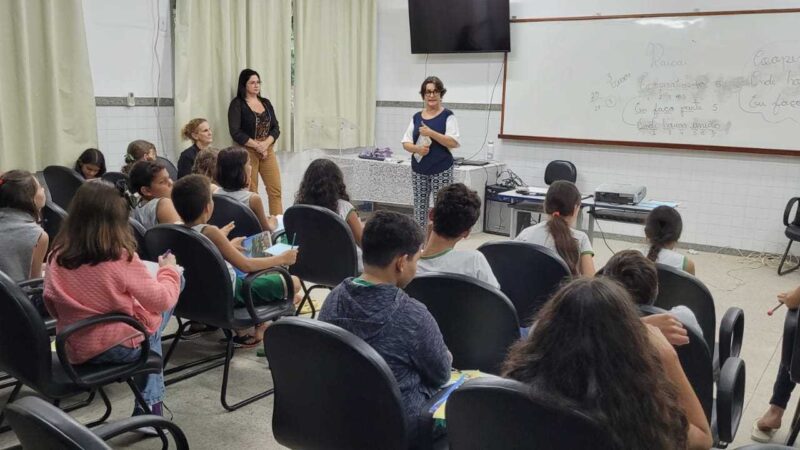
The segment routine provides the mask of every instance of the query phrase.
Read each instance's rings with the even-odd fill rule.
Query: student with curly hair
[[[488,262],[483,254],[476,250],[458,250],[454,248],[458,242],[468,237],[471,229],[480,216],[480,199],[476,191],[471,190],[461,183],[457,183],[446,187],[437,193],[435,206],[428,216],[432,221],[430,233],[417,267],[417,273],[439,272],[463,274],[487,283],[497,288],[500,286]]]

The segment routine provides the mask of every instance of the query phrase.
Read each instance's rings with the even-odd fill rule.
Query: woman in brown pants
[[[250,69],[244,69],[240,74],[238,84],[237,95],[231,101],[228,112],[229,129],[232,139],[237,143],[247,149],[252,169],[249,189],[257,194],[259,173],[264,181],[268,198],[270,215],[283,214],[281,195],[281,183],[278,163],[274,150],[274,145],[280,134],[279,124],[272,105],[270,101],[260,95],[261,81],[258,73]]]

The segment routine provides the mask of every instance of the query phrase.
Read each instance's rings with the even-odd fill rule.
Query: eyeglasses
[[[425,90],[424,94],[427,96],[435,96],[441,93],[440,92],[439,90]]]

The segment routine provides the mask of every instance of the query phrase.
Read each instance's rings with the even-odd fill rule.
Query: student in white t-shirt
[[[557,252],[566,263],[573,275],[593,276],[595,272],[593,258],[594,252],[588,237],[584,232],[574,229],[580,209],[581,195],[575,184],[568,181],[559,180],[551,184],[546,195],[544,205],[545,213],[549,215],[548,220],[525,229],[517,236],[516,240],[544,246]]]
[[[359,271],[363,270],[361,246],[363,231],[363,225],[354,206],[350,202],[341,170],[334,162],[328,159],[321,158],[312,161],[306,170],[295,198],[295,204],[302,204],[319,206],[330,210],[338,214],[348,225],[353,235],[357,247]]]
[[[456,183],[442,189],[437,193],[435,205],[429,214],[429,218],[433,222],[422,255],[417,264],[417,274],[432,272],[439,272],[463,274],[477,279],[499,289],[500,286],[489,264],[484,255],[476,250],[454,250],[455,245],[460,241],[468,237],[470,230],[479,218],[481,202],[478,194],[461,183]]]
[[[646,253],[647,258],[657,263],[668,265],[695,275],[695,264],[689,258],[673,250],[682,233],[682,218],[676,209],[668,206],[658,206],[648,215],[645,225],[645,234],[650,245]]]

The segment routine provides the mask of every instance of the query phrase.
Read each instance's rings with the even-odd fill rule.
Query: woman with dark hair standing
[[[261,89],[261,81],[258,73],[250,69],[244,69],[239,76],[237,94],[231,101],[228,112],[229,131],[233,140],[238,144],[246,148],[252,168],[251,170],[249,187],[250,191],[257,193],[259,172],[264,181],[268,197],[270,215],[282,214],[281,185],[280,173],[276,156],[274,150],[274,144],[280,135],[280,128],[271,102],[260,95]]]
[[[552,396],[553,400],[591,415],[615,437],[618,449],[710,449],[712,444],[712,437],[703,409],[683,371],[675,351],[658,329],[642,323],[628,294],[618,283],[604,278],[579,278],[560,289],[538,314],[536,324],[528,338],[512,346],[504,366],[503,375],[530,385],[536,390]]]
[[[414,205],[414,219],[424,229],[428,220],[428,209],[431,194],[435,197],[438,191],[453,182],[453,162],[452,149],[460,147],[458,124],[452,111],[442,106],[442,98],[447,91],[439,77],[432,76],[425,79],[421,85],[420,94],[424,102],[423,110],[414,114],[402,140],[403,148],[412,154],[412,166]]]

